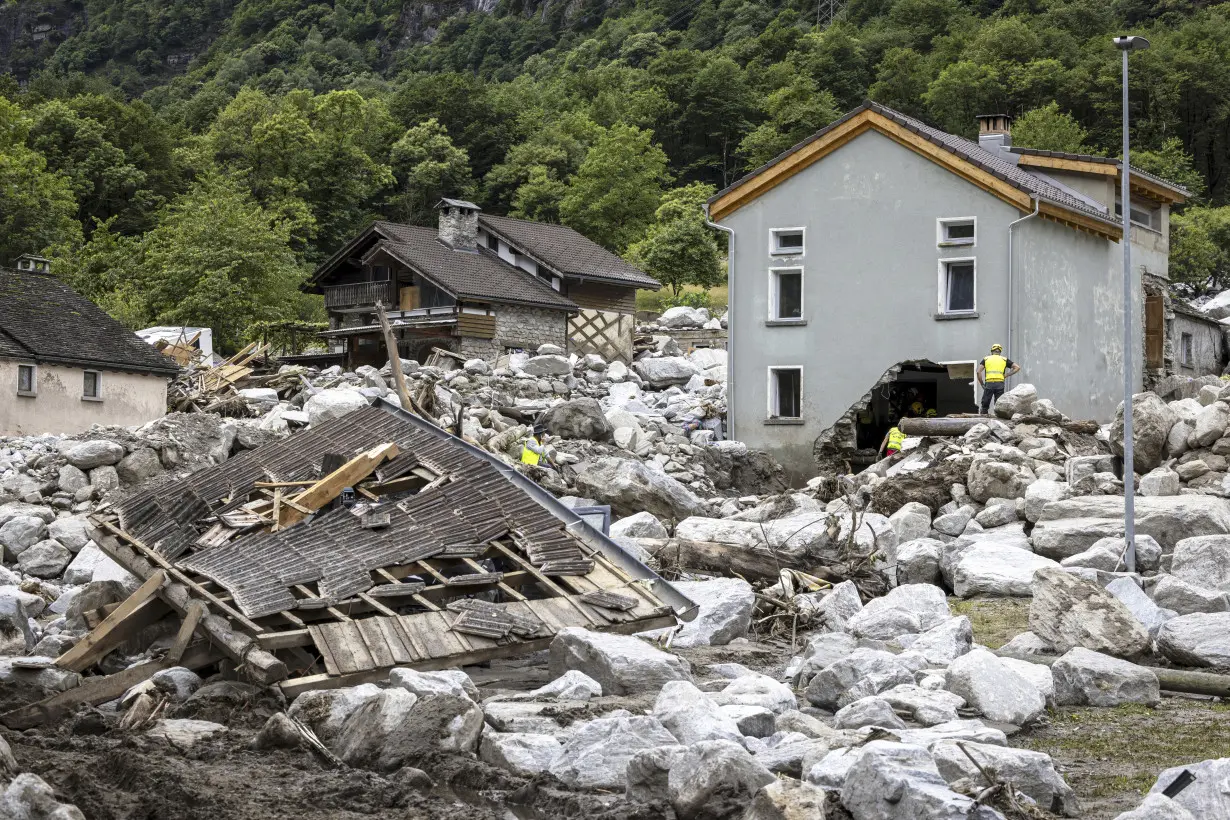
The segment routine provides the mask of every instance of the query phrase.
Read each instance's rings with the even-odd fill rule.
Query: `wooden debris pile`
[[[191,348],[185,351],[177,350],[183,346],[177,345],[176,361],[181,364],[182,370],[168,388],[168,406],[171,411],[190,412],[215,412],[225,414],[243,414],[246,405],[237,392],[237,387],[262,386],[247,382],[254,373],[257,360],[267,355],[270,346],[253,342],[228,359],[214,366],[204,361],[199,351]],[[187,361],[180,361],[181,352]]]

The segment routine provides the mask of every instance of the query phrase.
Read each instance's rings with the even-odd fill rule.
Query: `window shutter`
[[[1151,369],[1161,369],[1164,364],[1164,304],[1163,297],[1159,294],[1147,294],[1145,301],[1145,344],[1146,366]]]

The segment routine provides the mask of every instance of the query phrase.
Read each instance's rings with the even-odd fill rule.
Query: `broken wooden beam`
[[[132,616],[148,604],[152,604],[151,600],[166,581],[166,573],[161,570],[155,570],[144,583],[113,611],[94,629],[56,660],[56,665],[69,671],[82,672],[100,660],[116,647],[148,625],[148,620]]]
[[[798,569],[824,579],[839,582],[845,578],[830,577],[829,568],[814,566],[786,550],[774,550],[766,546],[750,546],[672,538],[655,540],[641,539],[640,544],[665,567],[686,571],[695,571],[726,576],[735,575],[750,580],[778,580],[781,569]]]
[[[912,437],[930,436],[934,437],[961,436],[977,425],[992,420],[988,417],[963,417],[959,418],[902,418],[898,425],[902,433]]]
[[[284,528],[305,518],[308,514],[305,510],[313,512],[317,511],[339,496],[346,487],[351,487],[368,476],[383,462],[397,456],[401,452],[395,443],[389,442],[369,449],[341,465],[293,499],[283,499],[284,504],[278,523],[279,528]]]
[[[390,363],[396,389],[402,409],[411,413],[416,413],[409,393],[401,363],[397,344],[382,302],[377,300],[375,307]]]

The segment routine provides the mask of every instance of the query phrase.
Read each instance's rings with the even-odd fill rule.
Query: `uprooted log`
[[[1217,674],[1213,673],[1137,665],[1140,669],[1155,673],[1161,689],[1170,692],[1218,697],[1230,697],[1230,675]],[[1052,666],[1061,658],[1056,656],[1022,655],[1010,655],[997,651],[996,654],[1041,665]]]
[[[749,581],[758,580],[777,581],[782,569],[796,569],[834,583],[846,580],[838,572],[798,554],[765,546],[751,546],[672,538],[668,539],[641,539],[639,543],[659,562],[660,566],[680,571],[696,571],[726,575],[737,575]]]
[[[962,415],[938,418],[903,418],[899,423],[899,429],[908,436],[919,437],[949,437],[961,436],[977,425],[992,420],[991,416]],[[1098,423],[1090,420],[1072,421],[1057,421],[1039,416],[1027,415],[1013,421],[1016,423],[1057,426],[1068,432],[1087,434],[1095,434],[1099,428]]]

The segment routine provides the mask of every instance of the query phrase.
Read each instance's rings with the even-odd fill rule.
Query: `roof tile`
[[[562,274],[643,288],[660,288],[659,282],[631,265],[618,256],[564,225],[479,214],[479,225],[492,231]]]

